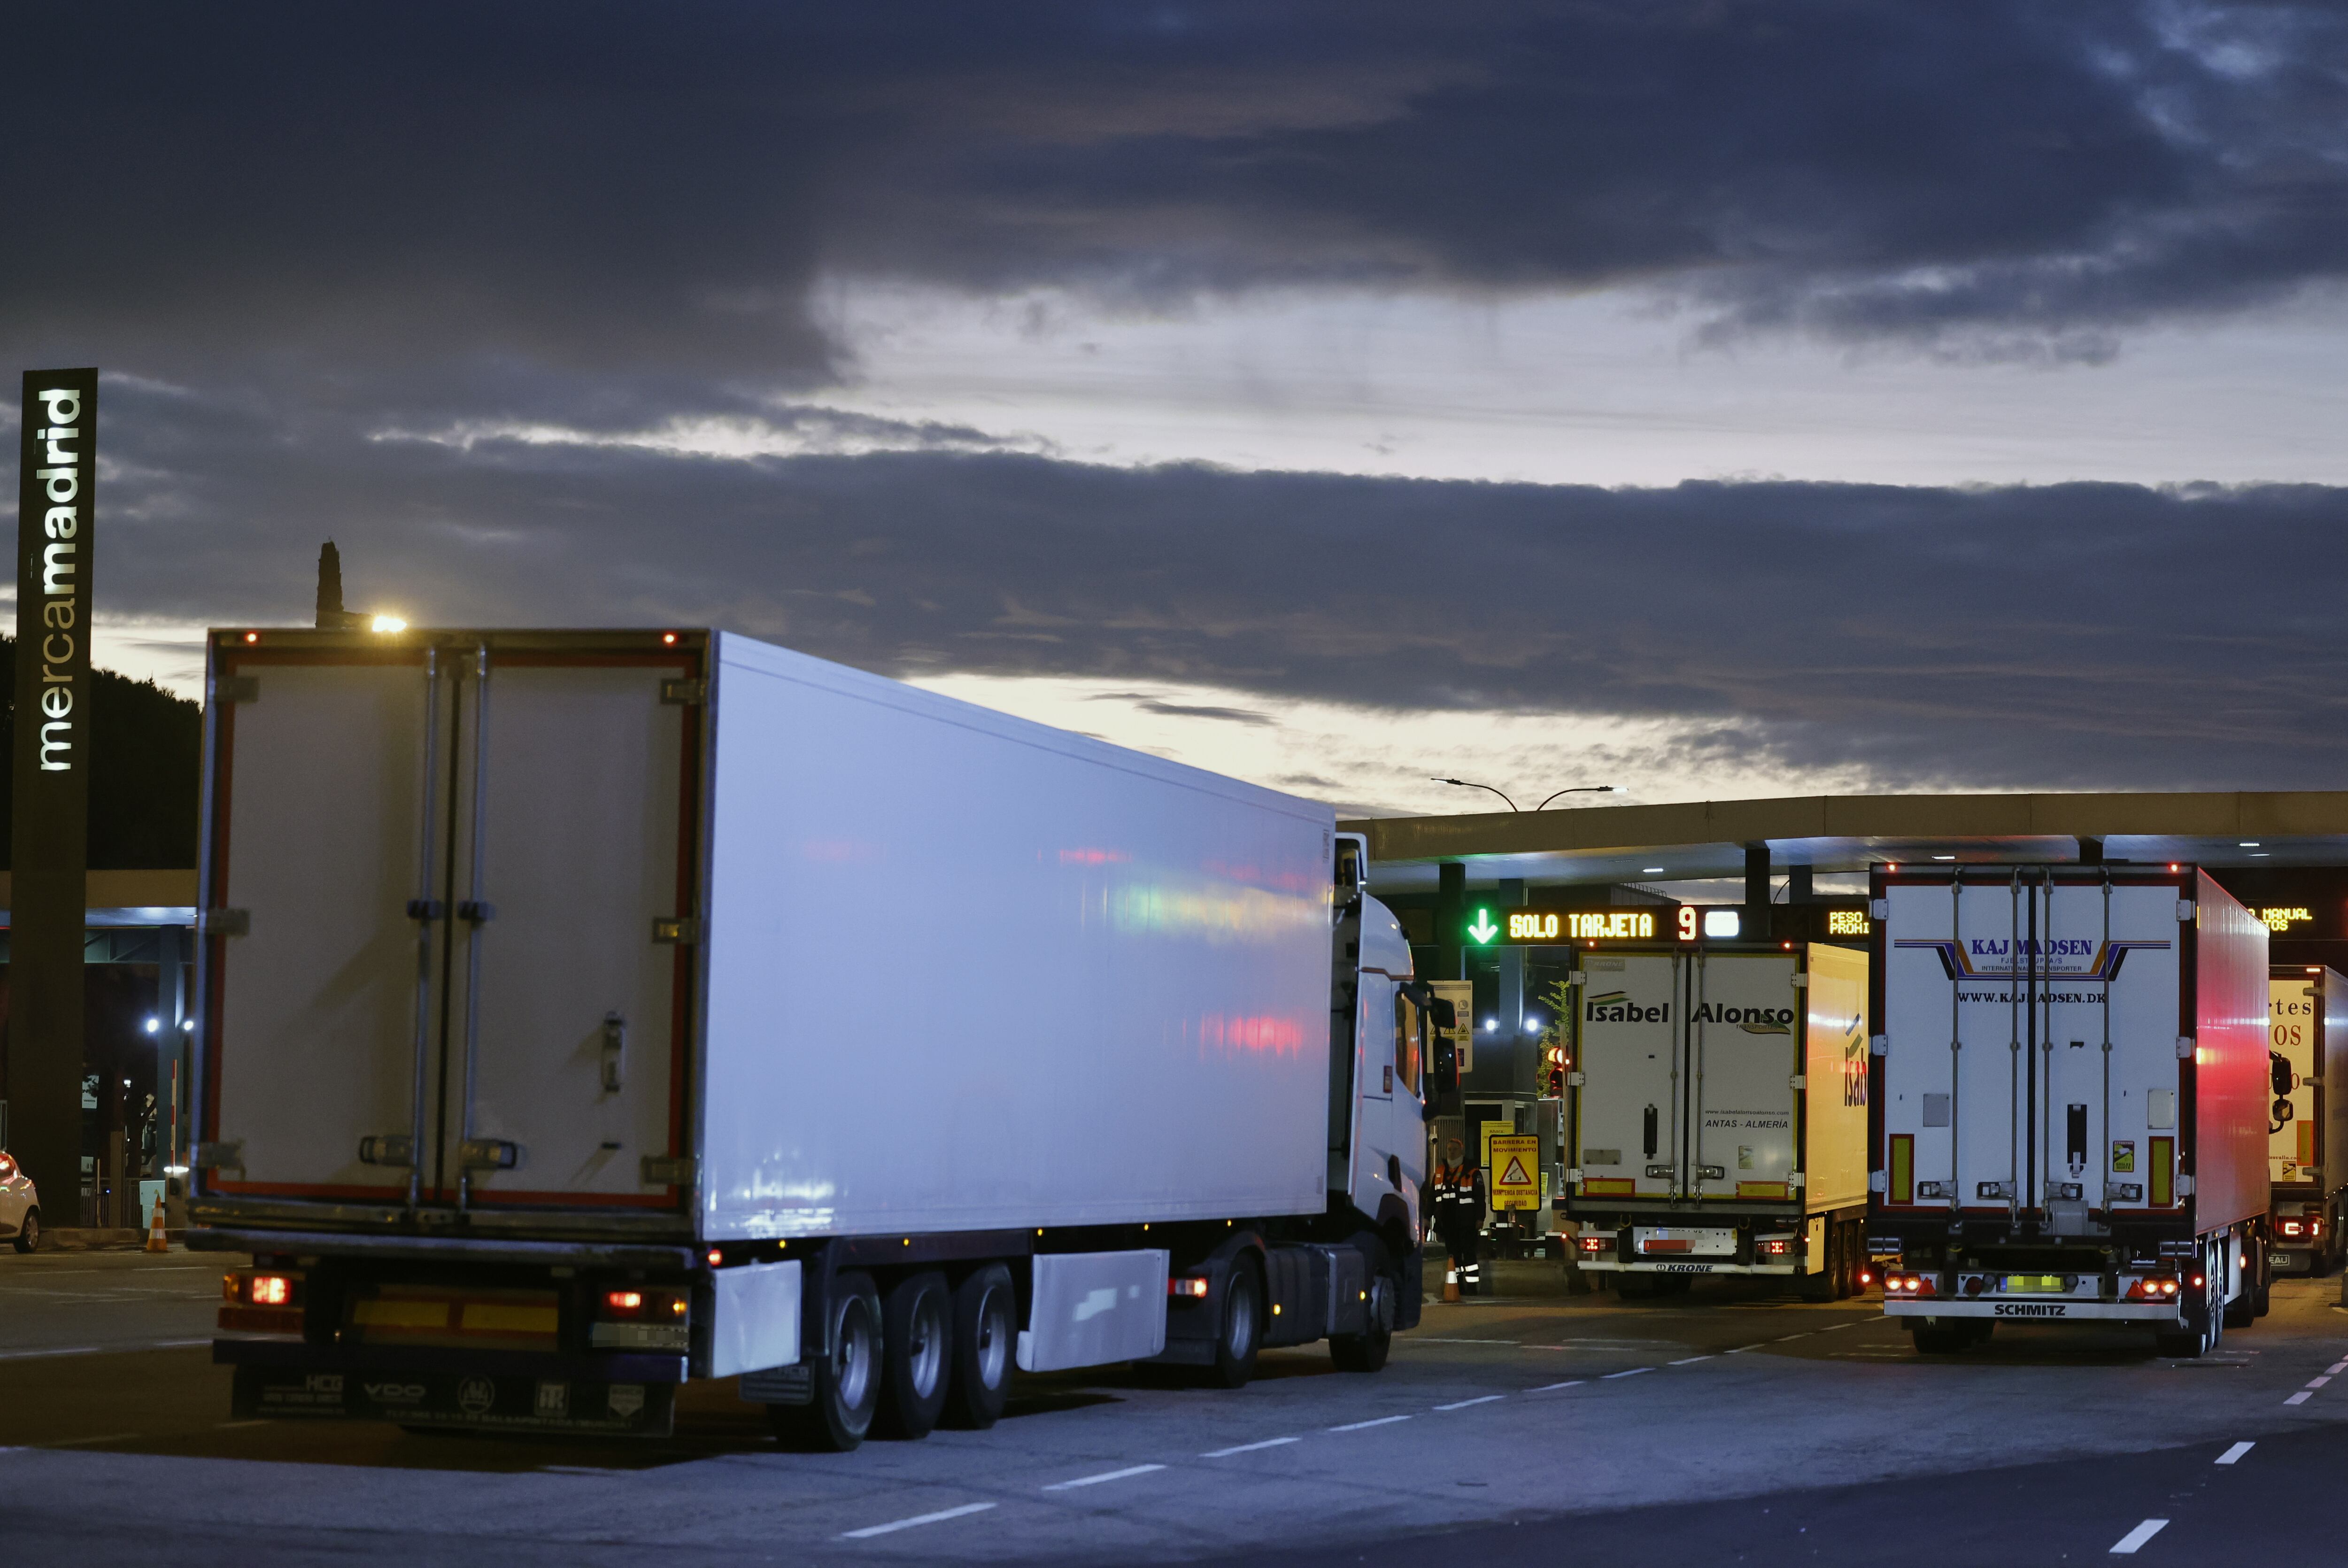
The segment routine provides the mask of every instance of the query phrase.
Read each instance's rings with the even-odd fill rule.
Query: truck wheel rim
[[[833,1355],[834,1381],[841,1406],[850,1411],[862,1408],[872,1383],[873,1341],[872,1325],[868,1305],[860,1298],[850,1298],[841,1313]]]
[[[1244,1359],[1251,1350],[1255,1324],[1254,1297],[1251,1290],[1241,1288],[1234,1292],[1231,1310],[1229,1339],[1230,1352],[1234,1360]]]
[[[907,1368],[909,1379],[918,1398],[925,1401],[934,1394],[942,1380],[945,1326],[942,1318],[942,1297],[941,1292],[925,1293],[911,1315],[908,1338]]]
[[[978,1315],[976,1365],[979,1383],[989,1390],[1002,1386],[1006,1375],[1010,1336],[1008,1312],[999,1287],[987,1290]]]

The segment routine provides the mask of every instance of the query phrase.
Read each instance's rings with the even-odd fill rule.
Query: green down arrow
[[[1488,910],[1478,908],[1477,922],[1468,927],[1468,934],[1480,944],[1488,944],[1499,933],[1500,927],[1491,922]]]

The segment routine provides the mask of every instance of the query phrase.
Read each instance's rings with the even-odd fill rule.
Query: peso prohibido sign
[[[88,637],[96,471],[97,370],[27,371],[23,383],[16,636],[15,669],[8,1085],[11,1150],[39,1187],[50,1223],[77,1223],[84,1008],[82,965],[86,905],[88,788],[91,685]]]

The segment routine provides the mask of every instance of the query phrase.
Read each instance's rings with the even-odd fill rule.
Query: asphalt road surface
[[[1319,1350],[1267,1352],[1250,1388],[1207,1392],[1146,1370],[1024,1379],[998,1428],[829,1456],[781,1451],[727,1383],[687,1388],[675,1439],[636,1444],[411,1435],[364,1423],[232,1421],[226,1373],[208,1357],[220,1264],[176,1253],[0,1255],[0,1552],[11,1566],[162,1560],[191,1568],[264,1563],[590,1564],[1014,1561],[1450,1564],[1669,1562],[2020,1565],[2075,1562],[2348,1561],[2331,1501],[2348,1454],[2348,1324],[2336,1281],[2278,1283],[2273,1314],[2198,1362],[2168,1360],[2130,1332],[2005,1325],[1983,1351],[1921,1358],[1869,1301],[1808,1306],[1746,1281],[1703,1280],[1690,1295],[1657,1304],[1561,1295],[1553,1265],[1500,1265],[1501,1297],[1430,1308],[1380,1376],[1341,1375]]]

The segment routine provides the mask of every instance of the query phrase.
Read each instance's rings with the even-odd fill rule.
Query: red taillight
[[[1883,1281],[1887,1295],[1900,1295],[1919,1296],[1937,1295],[1937,1284],[1931,1277],[1916,1274],[1888,1274]]]
[[[2131,1280],[2126,1294],[2128,1300],[2163,1299],[2176,1296],[2179,1288],[2179,1283],[2175,1277],[2148,1277]]]
[[[1788,1254],[1792,1250],[1792,1242],[1785,1240],[1774,1240],[1758,1243],[1757,1250],[1764,1254],[1776,1256]]]
[[[644,1301],[641,1292],[632,1290],[606,1292],[604,1305],[608,1314],[633,1315],[640,1311]]]
[[[1193,1298],[1202,1298],[1208,1295],[1209,1283],[1205,1278],[1191,1276],[1176,1276],[1169,1279],[1168,1293],[1170,1297]]]
[[[653,1288],[624,1288],[603,1291],[597,1305],[596,1316],[605,1321],[669,1322],[685,1318],[689,1313],[690,1295],[685,1291]]]
[[[1607,1238],[1593,1235],[1580,1237],[1579,1243],[1581,1251],[1594,1254],[1602,1251],[1609,1244]]]
[[[1872,1284],[1873,1277],[1870,1271],[1862,1268],[1858,1274],[1858,1284],[1863,1290]]]
[[[706,1261],[708,1265],[713,1268],[722,1266],[724,1260],[722,1249],[714,1247],[709,1249],[706,1253]]]
[[[2203,1275],[2198,1274],[2192,1276],[2191,1282],[2194,1287],[2199,1288],[2202,1287],[2206,1283]]]
[[[284,1275],[266,1274],[252,1276],[250,1288],[250,1300],[253,1305],[285,1305],[292,1300],[292,1280]]]
[[[2286,1236],[2298,1236],[2306,1233],[2301,1222],[2294,1220],[2285,1220],[2280,1228]]]

